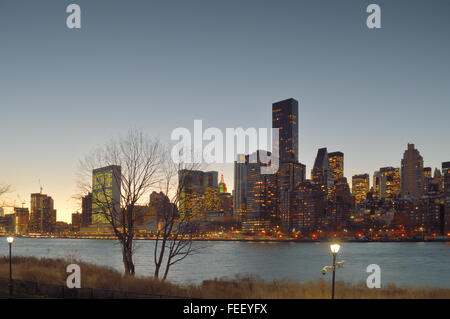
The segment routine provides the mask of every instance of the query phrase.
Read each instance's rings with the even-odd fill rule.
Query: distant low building
[[[30,205],[31,205],[28,231],[35,233],[52,233],[55,231],[56,221],[56,211],[54,208],[54,203],[51,197],[41,193],[32,193],[31,196],[31,200]]]
[[[15,233],[18,234],[24,234],[28,233],[29,216],[29,212],[28,208],[22,208],[16,207],[14,208],[15,220]]]
[[[81,227],[87,227],[92,224],[92,193],[88,193],[88,194],[82,197],[82,202],[81,223]]]
[[[70,233],[71,231],[71,225],[65,222],[59,221],[55,223],[55,232],[56,234],[65,235]]]
[[[72,232],[79,232],[81,228],[82,214],[78,212],[72,214]]]

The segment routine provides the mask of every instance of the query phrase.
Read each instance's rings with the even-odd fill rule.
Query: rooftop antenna
[[[40,194],[42,194],[43,189],[42,185],[40,181],[40,178],[39,180],[40,190]]]
[[[18,193],[17,195],[17,199],[18,197],[19,201],[21,201],[22,208],[24,208],[24,204],[26,204],[26,201],[22,200],[20,195]]]

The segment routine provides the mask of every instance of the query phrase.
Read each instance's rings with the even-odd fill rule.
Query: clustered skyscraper
[[[352,176],[352,188],[344,176],[344,153],[339,151],[328,153],[327,147],[319,148],[311,173],[311,181],[305,178],[305,166],[298,161],[299,148],[298,133],[298,121],[299,117],[298,102],[292,98],[272,104],[272,128],[279,128],[279,139],[272,142],[272,149],[278,151],[280,165],[277,173],[266,175],[260,173],[260,167],[265,164],[260,161],[251,164],[248,158],[259,157],[260,150],[251,155],[239,154],[234,166],[234,213],[241,219],[243,230],[254,231],[264,231],[279,228],[287,232],[299,231],[308,232],[321,230],[330,231],[340,231],[359,228],[364,229],[395,227],[412,231],[416,228],[423,227],[442,234],[449,230],[450,200],[450,166],[447,162],[442,164],[442,174],[436,169],[433,178],[431,174],[431,168],[424,168],[422,156],[413,144],[409,144],[401,162],[401,168],[383,167],[373,174],[373,187],[370,187],[370,176],[366,173]]]

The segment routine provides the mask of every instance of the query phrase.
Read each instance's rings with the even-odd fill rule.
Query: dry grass
[[[177,285],[152,278],[140,277],[127,277],[113,269],[69,259],[52,259],[28,257],[13,257],[13,278],[21,280],[58,285],[65,285],[67,276],[66,269],[68,264],[75,263],[80,266],[82,277],[82,287],[127,291],[146,294],[155,294],[196,298],[241,299],[250,298],[259,299],[288,298],[292,299],[301,298],[330,298],[330,283],[322,279],[306,282],[279,280],[270,282],[266,282],[257,278],[241,277],[230,279],[218,279],[205,281],[199,285]],[[338,281],[336,285],[336,298],[450,298],[450,289],[423,287],[405,287],[399,288],[392,284],[380,289],[368,289],[364,282],[356,285]],[[7,257],[0,257],[0,278],[9,278],[9,262]]]
[[[220,280],[208,281],[203,282],[200,292],[202,297],[207,298],[239,298],[286,299],[329,299],[331,292],[330,282],[322,279],[305,282],[281,280],[266,282],[261,280],[248,278],[237,278],[232,281],[224,281]],[[374,298],[393,299],[407,299],[450,298],[450,289],[435,288],[427,287],[408,287],[400,288],[392,284],[380,289],[369,289],[364,282],[355,285],[341,281],[336,281],[335,296],[339,299],[370,299]]]

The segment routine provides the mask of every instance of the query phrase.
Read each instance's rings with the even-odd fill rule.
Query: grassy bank
[[[127,291],[142,295],[142,297],[153,295],[174,296],[190,298],[217,298],[221,299],[232,298],[240,299],[245,298],[330,298],[330,282],[322,279],[306,282],[280,280],[269,282],[251,278],[237,277],[231,280],[224,280],[218,279],[205,281],[198,285],[178,285],[144,277],[126,277],[114,269],[90,264],[74,260],[62,259],[40,259],[32,257],[13,257],[13,279],[38,285],[48,284],[61,287],[65,286],[67,277],[66,268],[68,264],[75,263],[81,267],[81,282],[82,288],[93,288],[108,291]],[[364,282],[356,285],[338,281],[336,285],[336,298],[450,298],[450,289],[423,287],[405,287],[399,288],[392,284],[386,286],[380,289],[368,289]],[[9,277],[9,260],[5,257],[0,257],[0,278],[4,283]],[[104,294],[100,296],[108,296]]]

